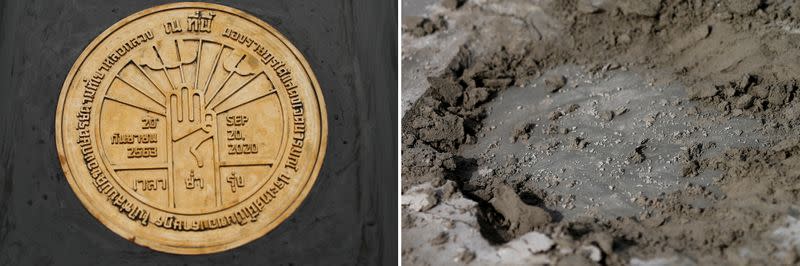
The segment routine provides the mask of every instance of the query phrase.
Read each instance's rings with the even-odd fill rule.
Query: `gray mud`
[[[694,103],[686,101],[686,94],[680,83],[648,84],[645,74],[617,70],[595,75],[589,74],[574,66],[561,66],[544,74],[562,76],[570,82],[556,94],[549,94],[543,78],[525,86],[508,88],[486,105],[489,110],[476,144],[463,146],[460,153],[463,157],[476,158],[482,162],[466,183],[475,187],[485,183],[488,175],[493,179],[501,179],[516,186],[521,193],[542,193],[550,206],[566,218],[572,218],[582,215],[602,216],[606,218],[635,215],[645,209],[634,202],[637,197],[651,197],[683,189],[690,183],[712,187],[712,177],[719,174],[709,170],[694,178],[686,178],[683,169],[686,163],[685,153],[692,147],[699,145],[709,147],[703,154],[712,154],[732,148],[765,146],[764,140],[760,133],[760,121],[747,117],[737,117],[712,124],[695,114],[698,110]],[[525,139],[514,140],[514,133],[520,125],[534,125]],[[576,138],[587,144],[582,147],[575,146]]]

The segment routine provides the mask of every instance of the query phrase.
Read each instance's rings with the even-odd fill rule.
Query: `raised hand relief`
[[[198,148],[206,141],[211,140],[216,134],[214,118],[216,116],[213,110],[205,110],[206,101],[202,91],[184,86],[177,90],[174,90],[170,93],[167,107],[170,123],[171,138],[173,142],[178,142],[191,135],[196,133],[202,135],[197,143],[191,146],[188,151],[194,158],[198,167],[203,167],[204,161],[202,154],[198,153]],[[176,154],[184,151],[173,150]]]

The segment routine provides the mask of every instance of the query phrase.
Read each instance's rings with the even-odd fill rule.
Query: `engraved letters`
[[[187,32],[198,32],[211,33],[211,24],[213,20],[216,15],[214,12],[206,12],[199,10],[193,13],[186,18],[186,28]],[[183,31],[181,20],[176,19],[168,21],[163,24],[163,27],[166,34],[179,33]]]
[[[225,117],[227,126],[234,129],[226,131],[227,135],[227,141],[232,142],[244,141],[245,137],[241,130],[234,128],[238,128],[246,126],[249,120],[246,115],[230,115]],[[254,143],[232,143],[227,145],[227,152],[229,155],[258,154],[258,145]]]
[[[133,183],[133,190],[136,191],[140,190],[145,191],[167,190],[167,184],[166,180],[161,178],[157,179],[142,179],[136,178]]]
[[[229,183],[231,188],[231,192],[236,192],[236,187],[240,188],[244,187],[244,180],[242,176],[240,175],[237,176],[235,172],[232,172],[230,176],[227,178],[227,182]]]
[[[204,180],[199,177],[195,176],[195,172],[191,170],[190,175],[186,180],[185,183],[187,189],[193,189],[197,188],[202,189],[204,188]]]
[[[193,32],[191,31],[198,32],[207,32],[205,33],[211,32],[211,23],[213,19],[216,15],[214,12],[209,12],[205,13],[202,11],[196,11],[193,15],[188,17],[188,31]]]

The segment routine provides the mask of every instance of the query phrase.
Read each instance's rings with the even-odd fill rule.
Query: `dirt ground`
[[[800,2],[772,0],[681,1],[677,0],[569,0],[565,1],[479,0],[447,0],[403,7],[402,66],[402,253],[404,265],[468,264],[643,265],[776,265],[800,263],[800,206],[800,103],[797,79],[800,69]]]

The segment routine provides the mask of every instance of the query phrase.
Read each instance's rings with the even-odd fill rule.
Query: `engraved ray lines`
[[[155,97],[147,93],[142,89],[139,88],[131,83],[127,81],[123,78],[117,74],[116,78],[128,86],[132,88],[149,99],[154,103],[164,108],[166,108],[163,103],[164,102],[163,98],[162,100],[158,100],[154,98]]]
[[[204,40],[198,40],[196,59],[189,63],[195,65],[194,86],[199,90],[203,91],[208,95],[212,90],[214,95],[205,98],[204,110],[212,109],[220,113],[255,102],[277,92],[268,76],[262,71],[243,75],[237,72],[239,65],[243,62],[247,55],[243,54],[237,59],[236,63],[231,71],[223,70],[228,72],[225,78],[220,85],[216,86],[216,90],[210,88],[214,76],[220,64],[224,63],[222,59],[224,50],[233,48],[222,44],[215,56],[212,64],[207,66],[211,68],[206,77],[201,77],[201,68],[205,69],[201,62]],[[161,64],[161,69],[152,69],[164,74],[169,88],[165,88],[153,79],[145,70],[142,65],[131,59],[128,63],[136,66],[136,71],[132,75],[140,75],[137,80],[147,80],[148,86],[131,82],[135,77],[124,77],[118,73],[115,77],[134,93],[142,95],[146,101],[155,103],[159,108],[155,110],[140,102],[134,102],[106,94],[105,98],[118,103],[166,117],[166,103],[169,90],[177,90],[167,69],[175,69],[166,65],[159,49],[154,44],[152,48],[156,57]],[[169,168],[167,164],[156,164],[150,165],[122,163],[112,165],[114,170],[159,169]],[[254,95],[239,97],[235,96],[250,86],[255,86],[254,81],[263,74],[267,81],[270,88],[252,88],[260,92]],[[272,167],[274,162],[268,160],[264,162],[258,161],[224,162],[218,162],[218,166],[260,166]],[[177,68],[180,74],[181,84],[185,83],[184,63],[181,61],[178,40],[175,40],[175,44],[179,63]],[[239,85],[233,85],[229,82],[235,73],[240,77],[252,76]],[[201,84],[201,79],[205,79],[205,88],[196,87]],[[169,199],[170,207],[174,208],[175,200]],[[211,106],[212,101],[219,96],[220,100]],[[220,205],[221,198],[214,200]],[[175,181],[171,185],[174,190]],[[230,52],[229,59],[234,54]],[[220,107],[225,107],[221,110],[216,109]],[[157,95],[152,91],[158,91]],[[209,44],[214,42],[204,42]]]
[[[219,63],[220,58],[222,54],[226,47],[225,45],[222,45],[219,51],[215,57],[214,61],[212,64],[212,68],[210,72],[206,82],[204,86],[204,93],[208,94],[208,91],[211,81]],[[199,79],[199,74],[197,78]]]
[[[208,106],[221,90],[223,90],[232,76],[236,73],[236,69],[241,62],[245,59],[246,55],[243,54],[242,56],[237,62],[234,67],[234,70],[231,70],[224,80],[222,84],[215,90],[213,95],[206,101],[206,103],[205,107],[208,108]]]
[[[153,113],[158,115],[165,116],[165,111],[154,110],[150,108],[135,104],[129,103],[129,102],[125,100],[112,97],[113,96],[106,95],[105,98],[114,102],[115,102],[131,107],[145,111],[149,113]]]
[[[111,93],[106,93],[105,98],[122,104],[131,107],[145,111],[154,113],[162,116],[166,116],[165,95],[161,88],[154,82],[150,78],[144,70],[131,60],[120,71],[115,77],[114,81],[120,80],[125,86],[125,87],[133,89],[132,93],[144,96],[151,102],[162,108],[154,109],[145,104],[131,101],[131,100],[109,95]],[[146,86],[138,86],[129,81],[120,74],[128,65],[133,65],[137,66],[138,73],[144,76],[147,81],[155,87],[155,90],[161,95],[153,94],[153,89]]]
[[[181,58],[181,54],[179,45],[178,44],[178,40],[176,39],[174,43],[175,43],[175,45],[177,53],[176,52],[177,59],[179,63],[178,65],[180,74],[181,83],[185,82],[183,68],[183,62]]]
[[[198,43],[198,47],[196,57],[196,64],[195,71],[196,69],[195,78],[195,85],[194,83],[195,88],[199,90],[198,83],[200,74],[201,58],[202,48],[203,44],[203,40],[201,38]]]
[[[235,89],[212,107],[217,113],[222,113],[227,111],[256,101],[277,92],[273,87],[262,94],[251,99],[248,99],[244,97],[240,99],[235,99],[233,96],[238,93],[244,88],[251,84],[255,79],[263,75],[269,82],[269,78],[262,72],[260,72]],[[222,109],[217,109],[218,107],[228,103],[228,101],[235,102],[227,105],[232,105]],[[241,103],[237,103],[234,101],[242,101]]]
[[[229,71],[221,85],[216,89],[211,97],[205,97],[205,106],[207,110],[210,107],[219,113],[248,104],[276,92],[274,88],[263,93],[263,95],[245,101],[241,103],[235,103],[221,111],[215,109],[228,101],[235,100],[234,96],[259,76],[263,74],[262,72],[255,75],[236,88],[231,90],[228,83],[234,74],[240,75],[235,70]],[[115,78],[121,81],[129,87],[161,107],[165,108],[167,91],[155,81],[152,78],[143,68],[144,67],[130,59],[129,64],[135,65],[138,73],[154,87],[161,97],[152,94],[149,90],[134,84],[121,75],[117,74]],[[155,113],[162,115],[166,115],[166,111],[161,109],[155,110],[134,102],[106,95],[106,97],[113,101],[142,110]],[[230,47],[222,45],[215,58],[205,83],[207,93],[210,86],[217,68],[219,67],[224,49]],[[164,73],[166,79],[171,89],[175,90],[174,84],[158,48],[154,44],[153,49],[157,58],[162,65],[160,72]],[[195,84],[199,84],[201,64],[200,60],[203,50],[203,41],[199,39],[197,58],[192,63],[196,65]],[[179,67],[181,79],[184,79],[183,63],[180,63]],[[238,60],[234,67],[237,67],[247,56],[243,54]],[[222,98],[213,106],[209,106],[214,99],[219,96]],[[178,60],[180,61],[180,49],[175,39],[176,50],[178,51]],[[232,91],[226,95],[220,93],[223,91]]]
[[[162,70],[172,90],[176,90],[177,89],[174,85],[169,76],[167,69],[167,67],[158,50],[156,45],[152,46],[155,52],[157,58],[162,65]],[[183,64],[179,62],[179,66]]]
[[[137,68],[153,86],[155,86],[162,95],[162,96],[166,97],[167,93],[168,92],[159,86],[157,84],[145,71],[140,65],[132,60],[130,60],[129,63],[135,65]]]

